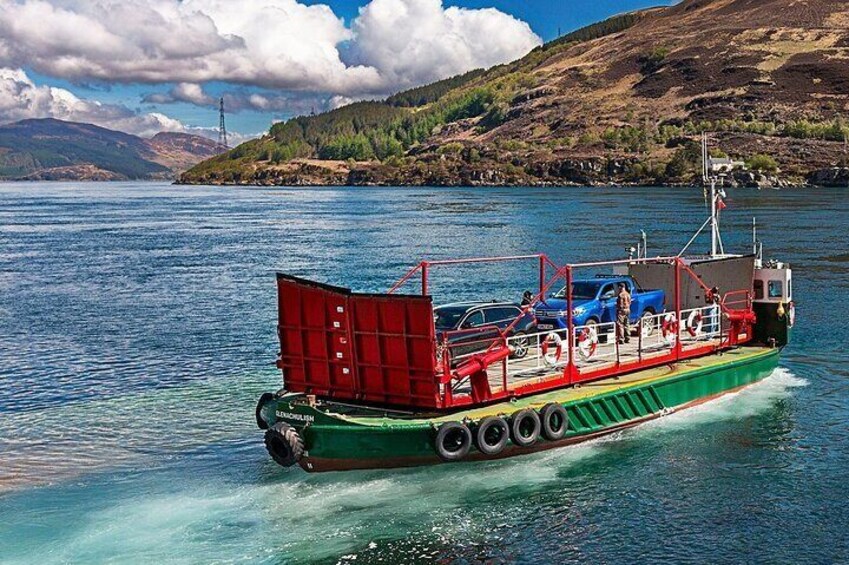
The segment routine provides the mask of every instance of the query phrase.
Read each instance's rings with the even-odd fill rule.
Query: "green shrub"
[[[648,52],[639,57],[638,61],[640,65],[641,74],[648,75],[652,74],[661,68],[670,51],[668,48],[660,46],[656,46]]]
[[[756,154],[745,161],[749,169],[761,172],[776,172],[778,169],[778,162],[772,157],[765,154]]]

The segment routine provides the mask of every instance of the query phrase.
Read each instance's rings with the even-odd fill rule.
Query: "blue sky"
[[[48,13],[37,0],[21,0],[15,13],[0,16],[14,18],[18,35],[0,40],[0,79],[0,108],[10,107],[4,97],[17,97],[17,106],[0,114],[0,121],[49,116],[91,122],[148,136],[158,129],[205,128],[210,136],[217,125],[216,99],[223,94],[232,108],[226,119],[235,139],[265,131],[272,122],[310,111],[314,106],[319,112],[357,99],[381,97],[388,93],[474,68],[515,59],[539,43],[618,13],[672,2],[668,0],[445,0],[378,0],[175,0],[134,4],[139,13],[98,12],[98,4],[90,0],[71,3],[54,0]],[[67,31],[68,19],[79,19],[79,29]],[[46,39],[55,35],[63,42]]]

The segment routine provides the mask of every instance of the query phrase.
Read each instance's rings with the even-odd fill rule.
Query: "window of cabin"
[[[780,280],[770,280],[768,283],[768,294],[769,298],[779,298],[783,297],[783,282]]]
[[[762,300],[764,297],[764,280],[754,280],[754,300]]]

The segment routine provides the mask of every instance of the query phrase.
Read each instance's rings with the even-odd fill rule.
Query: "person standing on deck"
[[[707,326],[707,333],[712,336],[712,335],[719,332],[720,312],[720,302],[721,298],[720,291],[718,286],[713,286],[705,295],[706,304],[708,305],[707,310],[707,316],[708,321]]]
[[[617,339],[619,344],[630,343],[630,328],[629,323],[631,304],[631,296],[624,283],[619,283],[619,293],[617,297],[616,308],[617,332]]]

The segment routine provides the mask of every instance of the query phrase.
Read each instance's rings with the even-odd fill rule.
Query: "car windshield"
[[[593,299],[596,297],[598,290],[602,283],[595,281],[576,281],[572,283],[572,299]],[[564,287],[553,296],[556,298],[566,298],[566,288]]]
[[[455,329],[461,318],[466,313],[468,309],[463,307],[442,307],[434,310],[434,314],[435,328],[445,330]]]

